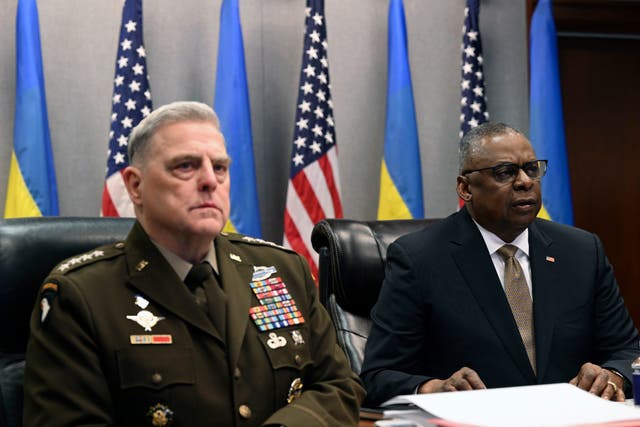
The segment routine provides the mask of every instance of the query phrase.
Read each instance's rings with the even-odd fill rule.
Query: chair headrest
[[[61,261],[72,256],[102,245],[124,239],[135,221],[130,218],[43,217],[0,220],[0,325],[4,326],[9,333],[0,333],[0,352],[21,353],[25,351],[28,335],[30,314],[34,306],[37,292],[43,281],[51,270]]]
[[[329,264],[328,292],[335,294],[337,303],[344,309],[357,315],[369,317],[371,309],[377,300],[384,276],[384,268],[388,246],[399,237],[410,232],[416,231],[439,219],[428,219],[373,221],[361,221],[345,219],[325,219],[316,224],[312,233],[312,244],[317,253],[324,247],[328,248]]]

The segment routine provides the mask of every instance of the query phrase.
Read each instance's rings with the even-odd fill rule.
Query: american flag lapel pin
[[[551,263],[555,263],[555,258],[551,256],[546,256],[546,261]]]

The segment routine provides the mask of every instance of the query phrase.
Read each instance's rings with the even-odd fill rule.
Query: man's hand
[[[428,393],[445,392],[462,390],[485,389],[486,387],[476,372],[468,367],[463,367],[446,380],[434,379],[422,384],[418,389],[418,393]]]
[[[623,379],[610,371],[592,363],[585,363],[581,368],[576,377],[571,380],[570,384],[574,385],[584,390],[608,400],[613,400],[623,402],[625,399],[623,388]]]

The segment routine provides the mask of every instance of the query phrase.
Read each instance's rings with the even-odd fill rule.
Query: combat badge
[[[171,425],[173,421],[174,415],[173,411],[163,404],[158,403],[148,409],[147,415],[151,421],[151,425],[157,427],[162,427]]]
[[[131,315],[126,315],[127,319],[134,321],[144,328],[145,331],[151,331],[153,327],[157,324],[157,322],[164,319],[164,317],[159,317],[155,315],[149,311],[145,310],[140,310],[135,316]]]
[[[275,266],[253,266],[254,270],[252,278],[252,281],[259,281],[268,279],[272,274],[276,273],[277,270],[276,270]]]
[[[41,323],[44,323],[49,313],[54,299],[57,295],[58,291],[58,284],[49,282],[42,286],[40,296],[41,319]]]
[[[303,383],[301,379],[302,378],[295,378],[291,383],[287,398],[287,403],[289,404],[291,403],[301,395],[303,391]]]

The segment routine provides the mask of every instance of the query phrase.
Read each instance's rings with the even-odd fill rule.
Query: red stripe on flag
[[[338,187],[334,175],[332,166],[328,158],[328,155],[323,155],[318,161],[321,169],[324,175],[330,195],[332,199],[334,210],[334,216],[337,218],[342,218],[343,216],[342,207],[341,203],[340,196],[337,190]],[[335,148],[337,153],[337,149]]]
[[[303,241],[301,236],[295,223],[287,210],[285,210],[284,216],[285,234],[292,249],[300,254],[307,260],[314,278],[318,278],[318,266],[317,266]]]
[[[325,217],[325,214],[316,196],[315,192],[307,178],[306,174],[303,172],[299,173],[292,179],[292,183],[301,201],[304,205],[309,216],[312,222],[316,223]]]
[[[110,194],[105,184],[103,190],[102,199],[102,203],[101,216],[106,217],[120,217],[111,199]]]

